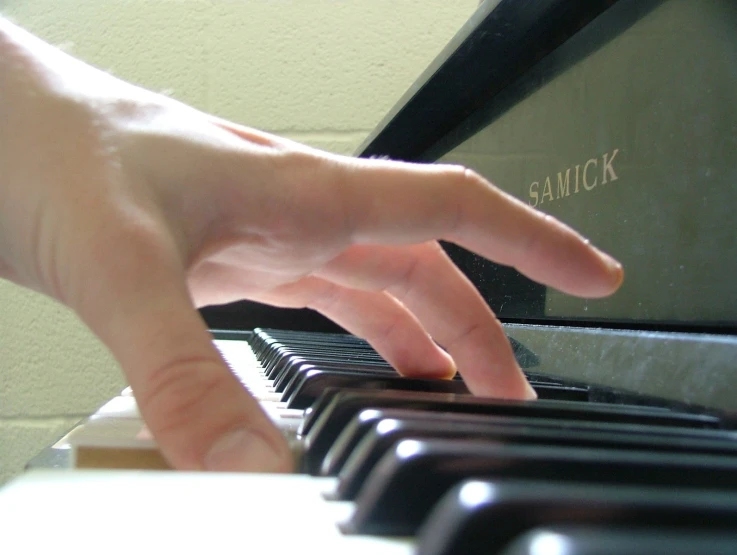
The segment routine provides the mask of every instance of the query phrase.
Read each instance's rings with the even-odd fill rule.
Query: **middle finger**
[[[451,354],[471,391],[480,395],[520,399],[534,398],[535,394],[518,365],[501,324],[473,285],[452,262],[436,241],[404,247],[369,246],[361,245],[352,247],[318,271],[316,275],[347,287],[372,291],[388,291],[415,314],[424,327]]]

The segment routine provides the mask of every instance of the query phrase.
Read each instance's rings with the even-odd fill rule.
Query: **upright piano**
[[[730,0],[486,0],[360,147],[358,156],[464,164],[523,200],[573,226],[624,264],[627,277],[620,291],[607,299],[585,300],[564,295],[451,244],[443,245],[503,322],[519,362],[538,393],[538,401],[516,402],[471,397],[461,379],[437,382],[399,378],[368,345],[312,312],[274,309],[246,302],[201,311],[224,357],[291,439],[301,471],[291,476],[182,474],[130,468],[165,466],[150,438],[142,437],[134,399],[123,393],[30,463],[29,473],[0,491],[0,522],[11,522],[9,536],[31,530],[24,518],[30,515],[58,533],[74,523],[93,523],[94,534],[114,533],[110,518],[124,519],[118,525],[155,534],[143,545],[217,550],[291,553],[298,549],[326,553],[474,554],[737,553],[737,218],[737,3]],[[102,440],[97,430],[111,416],[128,443]],[[114,540],[121,551],[141,544],[123,534]],[[29,546],[50,545],[45,537],[33,536]],[[97,542],[83,537],[77,545],[92,549]]]

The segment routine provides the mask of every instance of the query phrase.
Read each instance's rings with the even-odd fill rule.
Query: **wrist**
[[[12,138],[13,115],[18,109],[18,105],[22,97],[24,90],[28,91],[32,86],[32,81],[28,73],[30,62],[29,58],[22,44],[22,30],[7,20],[0,16],[0,149],[4,150],[8,139]],[[0,152],[0,156],[4,153]]]
[[[20,44],[18,35],[21,30],[9,21],[0,16],[0,90],[3,94],[2,98],[4,105],[6,94],[15,79],[14,75],[20,72],[25,64],[23,59],[22,48]]]

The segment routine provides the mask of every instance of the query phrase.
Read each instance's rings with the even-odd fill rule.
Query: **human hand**
[[[0,276],[48,295],[71,307],[111,350],[131,384],[143,416],[169,462],[180,469],[287,471],[292,463],[285,440],[226,367],[195,307],[246,299],[287,307],[311,307],[368,341],[404,376],[449,377],[458,368],[473,393],[524,399],[534,396],[515,360],[501,326],[469,281],[455,268],[436,241],[450,240],[494,261],[515,267],[531,278],[576,296],[599,297],[615,292],[623,278],[621,266],[564,225],[514,199],[469,170],[454,166],[402,164],[384,160],[360,160],[321,152],[287,140],[233,124],[113,78],[66,55],[0,19]]]

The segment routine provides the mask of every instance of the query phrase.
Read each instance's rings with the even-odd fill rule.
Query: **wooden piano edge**
[[[83,419],[52,445],[45,448],[25,465],[25,470],[38,469],[57,469],[61,470],[88,469],[149,470],[173,470],[163,456],[141,417],[129,387],[119,395],[110,400],[93,414]],[[295,461],[295,467],[298,468],[303,447],[296,434],[296,423],[289,423],[280,427],[290,445]]]

